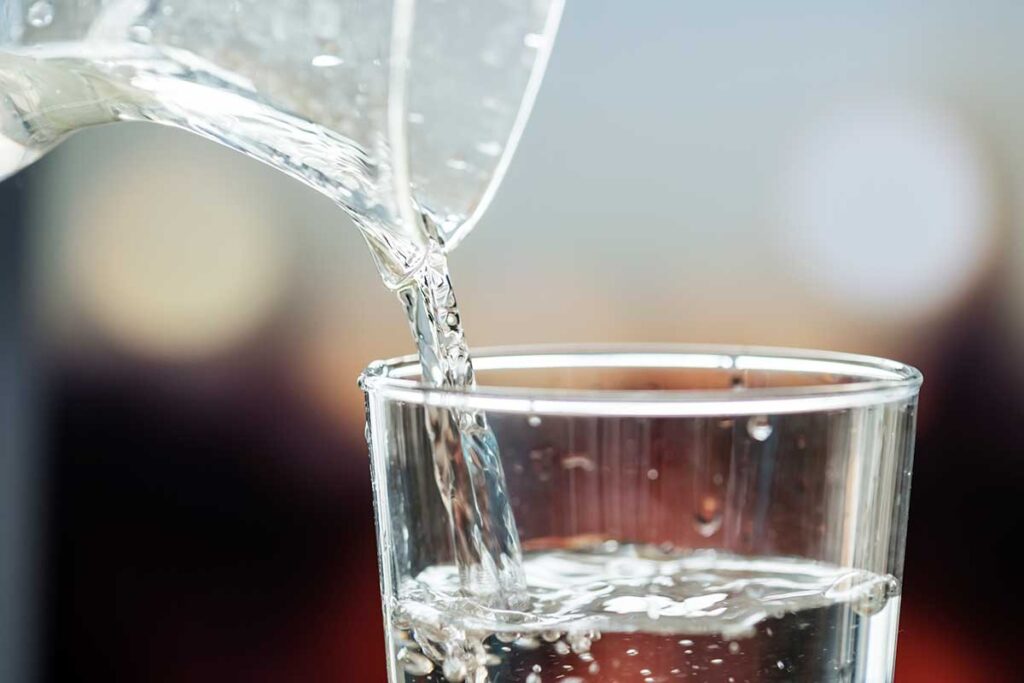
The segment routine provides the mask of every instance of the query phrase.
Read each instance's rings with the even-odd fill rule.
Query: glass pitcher
[[[0,179],[29,164],[78,128],[119,121],[151,121],[189,130],[268,163],[320,191],[345,208],[359,226],[389,287],[399,287],[424,259],[432,238],[448,251],[474,226],[501,180],[525,124],[547,60],[562,9],[562,0],[245,0],[0,0]]]

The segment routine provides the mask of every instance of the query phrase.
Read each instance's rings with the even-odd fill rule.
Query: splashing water
[[[563,681],[775,681],[812,680],[822,683],[884,680],[892,652],[899,601],[899,584],[893,577],[794,558],[741,556],[705,551],[678,554],[651,547],[608,543],[590,549],[537,551],[525,555],[524,572],[533,603],[523,611],[493,610],[460,595],[458,572],[451,566],[431,566],[401,586],[393,623],[395,655],[407,682]]]

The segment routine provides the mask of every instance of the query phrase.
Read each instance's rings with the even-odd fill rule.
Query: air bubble
[[[442,670],[447,680],[454,683],[458,683],[465,680],[467,672],[465,663],[458,659],[454,658],[446,658],[443,664]]]
[[[397,658],[406,672],[413,676],[425,676],[431,673],[434,668],[434,664],[426,657],[416,652],[404,648],[398,652]]]
[[[539,416],[533,415],[528,417],[527,421],[528,425],[535,428],[541,426],[543,420]]]
[[[539,642],[534,638],[528,636],[520,638],[515,641],[515,646],[520,649],[527,650],[533,650],[539,648]]]
[[[761,442],[765,441],[772,435],[773,429],[768,417],[763,415],[749,417],[747,424],[747,431],[750,437],[755,440]]]
[[[598,468],[594,463],[595,462],[586,456],[567,456],[562,459],[562,469],[569,470],[580,469],[586,472],[592,472]]]
[[[716,496],[704,496],[700,501],[694,517],[695,529],[705,538],[712,536],[719,530],[722,524],[722,509],[721,502]]]
[[[44,28],[50,26],[53,22],[55,13],[53,4],[48,0],[37,0],[28,8],[27,15],[27,20],[30,25],[35,28]]]
[[[581,633],[571,633],[566,637],[573,652],[581,656],[582,659],[585,656],[589,656],[589,651],[592,645],[592,640],[587,634]]]
[[[626,650],[625,654],[628,656],[633,657],[637,656],[639,654],[638,650],[631,648]]]
[[[129,38],[135,42],[144,43],[149,43],[152,39],[152,30],[147,26],[141,25],[137,25],[130,28],[128,32]]]

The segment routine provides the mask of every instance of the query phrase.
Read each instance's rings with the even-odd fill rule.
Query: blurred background
[[[897,681],[1018,681],[1024,663],[1015,553],[1024,521],[1024,228],[1024,4],[1010,1],[634,3],[570,0],[544,87],[517,156],[490,212],[453,257],[452,268],[471,345],[572,341],[671,341],[749,343],[823,348],[892,356],[924,371]],[[175,130],[125,125],[84,131],[0,188],[0,407],[3,413],[0,532],[7,585],[0,628],[6,657],[35,661],[47,681],[383,681],[384,660],[368,467],[356,375],[371,360],[412,351],[399,305],[381,285],[357,230],[330,202],[253,161]],[[16,613],[32,615],[34,629],[4,633]]]

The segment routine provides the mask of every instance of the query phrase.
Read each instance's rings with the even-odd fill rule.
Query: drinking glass
[[[362,376],[374,489],[389,675],[391,681],[543,682],[780,681],[885,683],[892,680],[902,580],[919,372],[909,366],[873,357],[781,349],[629,345],[613,347],[556,347],[500,349],[476,353],[477,388],[453,389],[423,385],[414,357],[372,364]],[[429,431],[431,410],[485,416],[499,447],[509,504],[520,534],[527,593],[516,609],[494,607],[461,589],[453,558],[451,520],[436,481]]]

